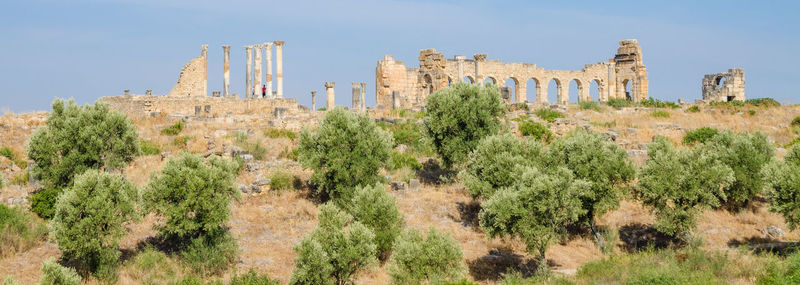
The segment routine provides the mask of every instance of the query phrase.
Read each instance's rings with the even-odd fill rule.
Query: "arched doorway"
[[[425,95],[426,97],[432,93],[433,93],[433,84],[432,77],[429,75],[431,74],[425,74],[424,77],[425,87],[424,85],[425,91]]]
[[[622,81],[623,88],[623,92],[624,98],[622,99],[631,100],[632,100],[632,95],[630,85],[630,80],[626,79]]]
[[[581,81],[578,79],[574,79],[570,81],[569,86],[569,90],[567,94],[565,94],[565,95],[570,103],[576,103],[580,101],[585,100],[585,98],[581,98],[583,92],[582,91],[583,87]]]
[[[518,102],[519,100],[518,96],[519,97],[518,93],[519,91],[519,87],[518,89],[519,84],[516,78],[511,77],[505,80],[505,87],[506,87],[510,88],[509,97],[509,102]]]
[[[595,79],[590,82],[590,87],[589,92],[590,100],[599,101],[600,101],[600,95],[602,92],[600,87],[600,83],[598,79]]]
[[[527,100],[535,102],[540,102],[540,98],[538,98],[539,90],[540,87],[539,80],[535,78],[531,78],[527,80],[526,87],[526,96]]]
[[[474,78],[471,76],[465,76],[463,79],[463,81],[471,84],[475,82]]]
[[[560,80],[556,78],[554,78],[549,81],[548,86],[547,95],[546,93],[547,102],[551,104],[559,104],[558,99],[558,95],[560,90],[561,84]]]

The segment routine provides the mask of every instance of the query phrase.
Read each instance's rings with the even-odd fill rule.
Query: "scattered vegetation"
[[[680,108],[680,106],[673,102],[667,101],[663,101],[656,99],[652,97],[649,97],[649,98],[642,100],[638,103],[638,105],[643,107],[660,108]]]
[[[269,276],[255,272],[252,268],[246,273],[241,275],[237,274],[232,277],[231,276],[230,285],[280,285],[281,283],[279,280],[270,278]]]
[[[319,223],[317,228],[305,237],[294,247],[298,255],[295,259],[296,267],[291,277],[289,284],[331,284],[342,285],[352,283],[355,274],[377,263],[376,253],[375,235],[365,226],[330,202],[320,206],[318,218]]]
[[[120,239],[127,231],[123,224],[135,218],[137,213],[136,205],[138,201],[138,190],[121,175],[104,173],[91,170],[76,176],[74,186],[64,191],[58,199],[56,205],[55,215],[52,222],[53,234],[62,253],[62,261],[73,265],[84,275],[91,273],[101,278],[111,280],[115,279],[116,266],[121,253],[118,249]]]
[[[374,242],[376,246],[376,257],[382,260],[386,260],[390,253],[395,240],[404,227],[404,221],[403,216],[398,209],[393,196],[388,193],[383,185],[379,184],[356,188],[353,199],[348,208],[355,220],[361,223],[371,230],[375,235]]]
[[[286,138],[290,140],[294,140],[297,136],[297,133],[288,130],[282,129],[270,128],[266,128],[263,132],[265,137],[276,139],[277,138]]]
[[[692,113],[698,113],[700,110],[699,106],[695,105],[692,106],[686,109],[687,112]]]
[[[424,139],[419,125],[410,121],[396,121],[391,124],[384,121],[379,121],[375,124],[386,130],[391,132],[394,139],[394,148],[402,144],[408,147],[407,151],[413,154],[425,155],[429,156],[434,154],[431,145]]]
[[[185,126],[185,124],[181,121],[180,121],[163,129],[159,132],[164,135],[175,136],[181,133]]]
[[[387,169],[391,170],[395,170],[399,169],[406,168],[413,170],[421,170],[422,166],[413,155],[406,153],[401,153],[396,151],[392,151],[390,158],[387,164]]]
[[[233,237],[227,230],[216,230],[209,233],[200,235],[191,239],[186,245],[181,245],[183,248],[179,254],[182,260],[195,272],[203,276],[216,275],[224,272],[237,257],[239,250],[236,240]]]
[[[161,153],[161,151],[157,145],[151,141],[149,140],[140,140],[139,144],[140,146],[140,154],[146,156],[152,155],[156,155]]]
[[[20,207],[9,207],[4,204],[0,203],[0,258],[8,256],[15,253],[25,251],[45,241],[49,230],[44,222],[40,220],[33,214]]]
[[[669,112],[662,110],[657,110],[650,113],[650,116],[657,118],[669,118],[670,116]]]
[[[466,160],[468,155],[477,145],[482,138],[496,134],[502,126],[499,118],[506,113],[506,106],[501,102],[498,88],[491,86],[486,87],[475,84],[457,83],[447,88],[441,89],[428,96],[424,118],[424,133],[429,139],[436,153],[441,157],[443,167],[449,168]]]
[[[633,104],[630,100],[624,99],[610,99],[606,102],[606,106],[607,105],[618,110],[624,107],[629,107],[633,106]]]
[[[45,285],[55,284],[64,285],[81,285],[81,278],[78,274],[74,269],[62,266],[54,261],[52,258],[51,258],[44,261],[41,268],[42,274],[40,280],[40,284]]]
[[[260,140],[250,140],[248,135],[244,132],[237,132],[234,137],[234,143],[241,148],[249,153],[256,160],[263,160],[268,150],[265,148]]]
[[[545,108],[535,110],[534,114],[536,115],[543,120],[547,121],[548,122],[554,122],[556,118],[564,118],[565,116],[564,114],[557,111]]]
[[[54,216],[55,212],[55,206],[56,200],[61,190],[57,188],[51,187],[46,187],[35,192],[30,196],[29,200],[31,204],[31,211],[36,214],[40,217],[44,219],[50,219]]]
[[[540,164],[540,157],[544,154],[543,146],[535,141],[518,139],[509,134],[490,136],[482,139],[467,160],[466,167],[460,171],[459,178],[472,195],[474,197],[482,197],[486,199],[492,196],[497,189],[512,186],[517,179],[512,175],[516,166],[536,166]]]
[[[772,98],[756,98],[752,99],[748,99],[744,101],[736,101],[714,102],[710,102],[709,106],[722,107],[745,107],[749,106],[754,107],[765,107],[763,108],[777,107],[782,105],[777,101]]]
[[[683,144],[688,145],[692,145],[698,143],[704,143],[711,140],[715,136],[720,132],[717,129],[708,127],[701,127],[701,128],[689,131],[684,136],[683,140]]]
[[[30,175],[28,171],[25,171],[15,176],[10,182],[10,184],[15,185],[25,185],[29,183],[30,179]]]
[[[522,136],[529,136],[534,138],[539,141],[548,142],[552,139],[553,135],[552,134],[547,126],[533,121],[529,119],[525,119],[520,122],[518,128]]]
[[[174,138],[173,139],[173,145],[177,146],[178,147],[185,148],[188,144],[189,140],[193,139],[192,138],[191,136],[178,136]]]
[[[291,147],[287,146],[279,153],[278,158],[285,158],[293,161],[297,161],[298,159],[299,151],[298,153],[298,148],[294,147],[290,148]]]
[[[14,164],[23,169],[27,169],[27,162],[19,157],[13,150],[6,146],[3,146],[0,150],[0,156],[3,156],[7,158],[13,162]]]
[[[577,104],[579,105],[579,109],[584,110],[593,110],[599,112],[603,111],[601,106],[598,102],[592,101],[581,101]]]
[[[413,228],[402,233],[394,246],[394,252],[387,266],[393,284],[463,284],[447,282],[449,280],[458,280],[464,276],[465,268],[462,262],[462,252],[457,243],[449,234],[440,232],[431,227],[425,235],[418,230]]]
[[[798,116],[794,118],[791,122],[791,126],[796,127],[800,127],[800,116]]]
[[[770,210],[777,213],[782,214],[789,228],[793,230],[800,224],[800,216],[797,209],[800,209],[800,145],[794,145],[789,149],[788,153],[784,156],[783,161],[774,160],[764,167],[762,174],[764,178],[768,197],[771,202]]]
[[[290,173],[282,170],[278,170],[273,173],[270,178],[270,188],[278,192],[286,190],[290,190],[294,188],[294,176]]]
[[[390,156],[393,140],[390,133],[381,129],[366,115],[356,115],[341,108],[337,108],[327,113],[315,133],[305,130],[301,133],[298,154],[299,161],[301,165],[314,171],[310,179],[310,184],[316,187],[316,193],[324,198],[343,199],[344,204],[352,198],[354,187],[360,185],[371,185],[382,181],[383,177],[379,175],[379,170],[385,165]]]

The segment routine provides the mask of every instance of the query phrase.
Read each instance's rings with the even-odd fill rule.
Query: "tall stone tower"
[[[648,88],[647,71],[642,59],[642,52],[637,40],[633,39],[629,39],[620,41],[618,50],[613,60],[614,72],[615,92],[613,92],[614,96],[608,96],[614,99],[628,99],[637,102],[648,98]]]

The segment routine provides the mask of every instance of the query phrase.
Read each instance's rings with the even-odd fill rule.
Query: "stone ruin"
[[[500,88],[507,102],[527,102],[526,93],[527,88],[535,88],[536,97],[532,101],[539,103],[547,103],[547,91],[550,80],[555,81],[557,89],[557,104],[567,104],[570,98],[569,83],[574,80],[577,84],[579,101],[591,101],[589,86],[594,81],[598,86],[599,101],[606,101],[610,99],[628,99],[637,102],[648,98],[648,82],[646,68],[643,63],[641,47],[635,39],[620,41],[615,57],[605,62],[585,65],[582,70],[548,70],[529,63],[507,63],[494,60],[487,60],[487,54],[474,54],[472,60],[458,54],[452,59],[446,59],[444,54],[433,49],[422,49],[419,54],[419,68],[410,68],[388,55],[378,62],[376,70],[376,96],[377,108],[416,108],[422,105],[428,95],[455,82],[484,82],[487,78]],[[512,79],[515,84],[513,88],[504,86],[507,79]],[[531,78],[536,86],[526,86]],[[629,83],[631,88],[626,89]]]
[[[745,78],[744,69],[740,68],[732,68],[727,72],[705,75],[702,82],[702,96],[704,101],[709,102],[720,102],[741,101],[745,101]]]

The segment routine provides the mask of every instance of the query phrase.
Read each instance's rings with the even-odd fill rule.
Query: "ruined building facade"
[[[378,108],[411,108],[422,105],[428,95],[455,82],[462,81],[476,83],[489,79],[502,89],[509,78],[514,81],[513,94],[510,89],[503,94],[510,94],[505,99],[510,102],[520,102],[531,101],[541,103],[547,102],[548,86],[551,80],[557,85],[557,102],[550,103],[566,104],[572,96],[577,96],[578,101],[592,101],[589,89],[592,82],[597,82],[599,102],[611,99],[629,99],[636,102],[648,98],[648,82],[646,69],[642,60],[642,51],[636,39],[620,41],[616,55],[607,62],[586,65],[580,70],[548,70],[529,63],[506,63],[495,60],[487,60],[487,54],[475,54],[471,60],[457,54],[453,59],[446,59],[444,54],[433,49],[421,50],[419,54],[419,68],[409,68],[403,62],[395,60],[390,54],[378,62],[376,70],[376,102]],[[569,94],[569,85],[574,80],[577,84],[577,94]],[[526,98],[527,88],[535,88],[535,98]],[[536,86],[527,86],[530,79]]]
[[[705,75],[702,82],[702,96],[704,101],[709,102],[745,101],[745,80],[744,69],[738,68],[728,69],[728,72]]]

